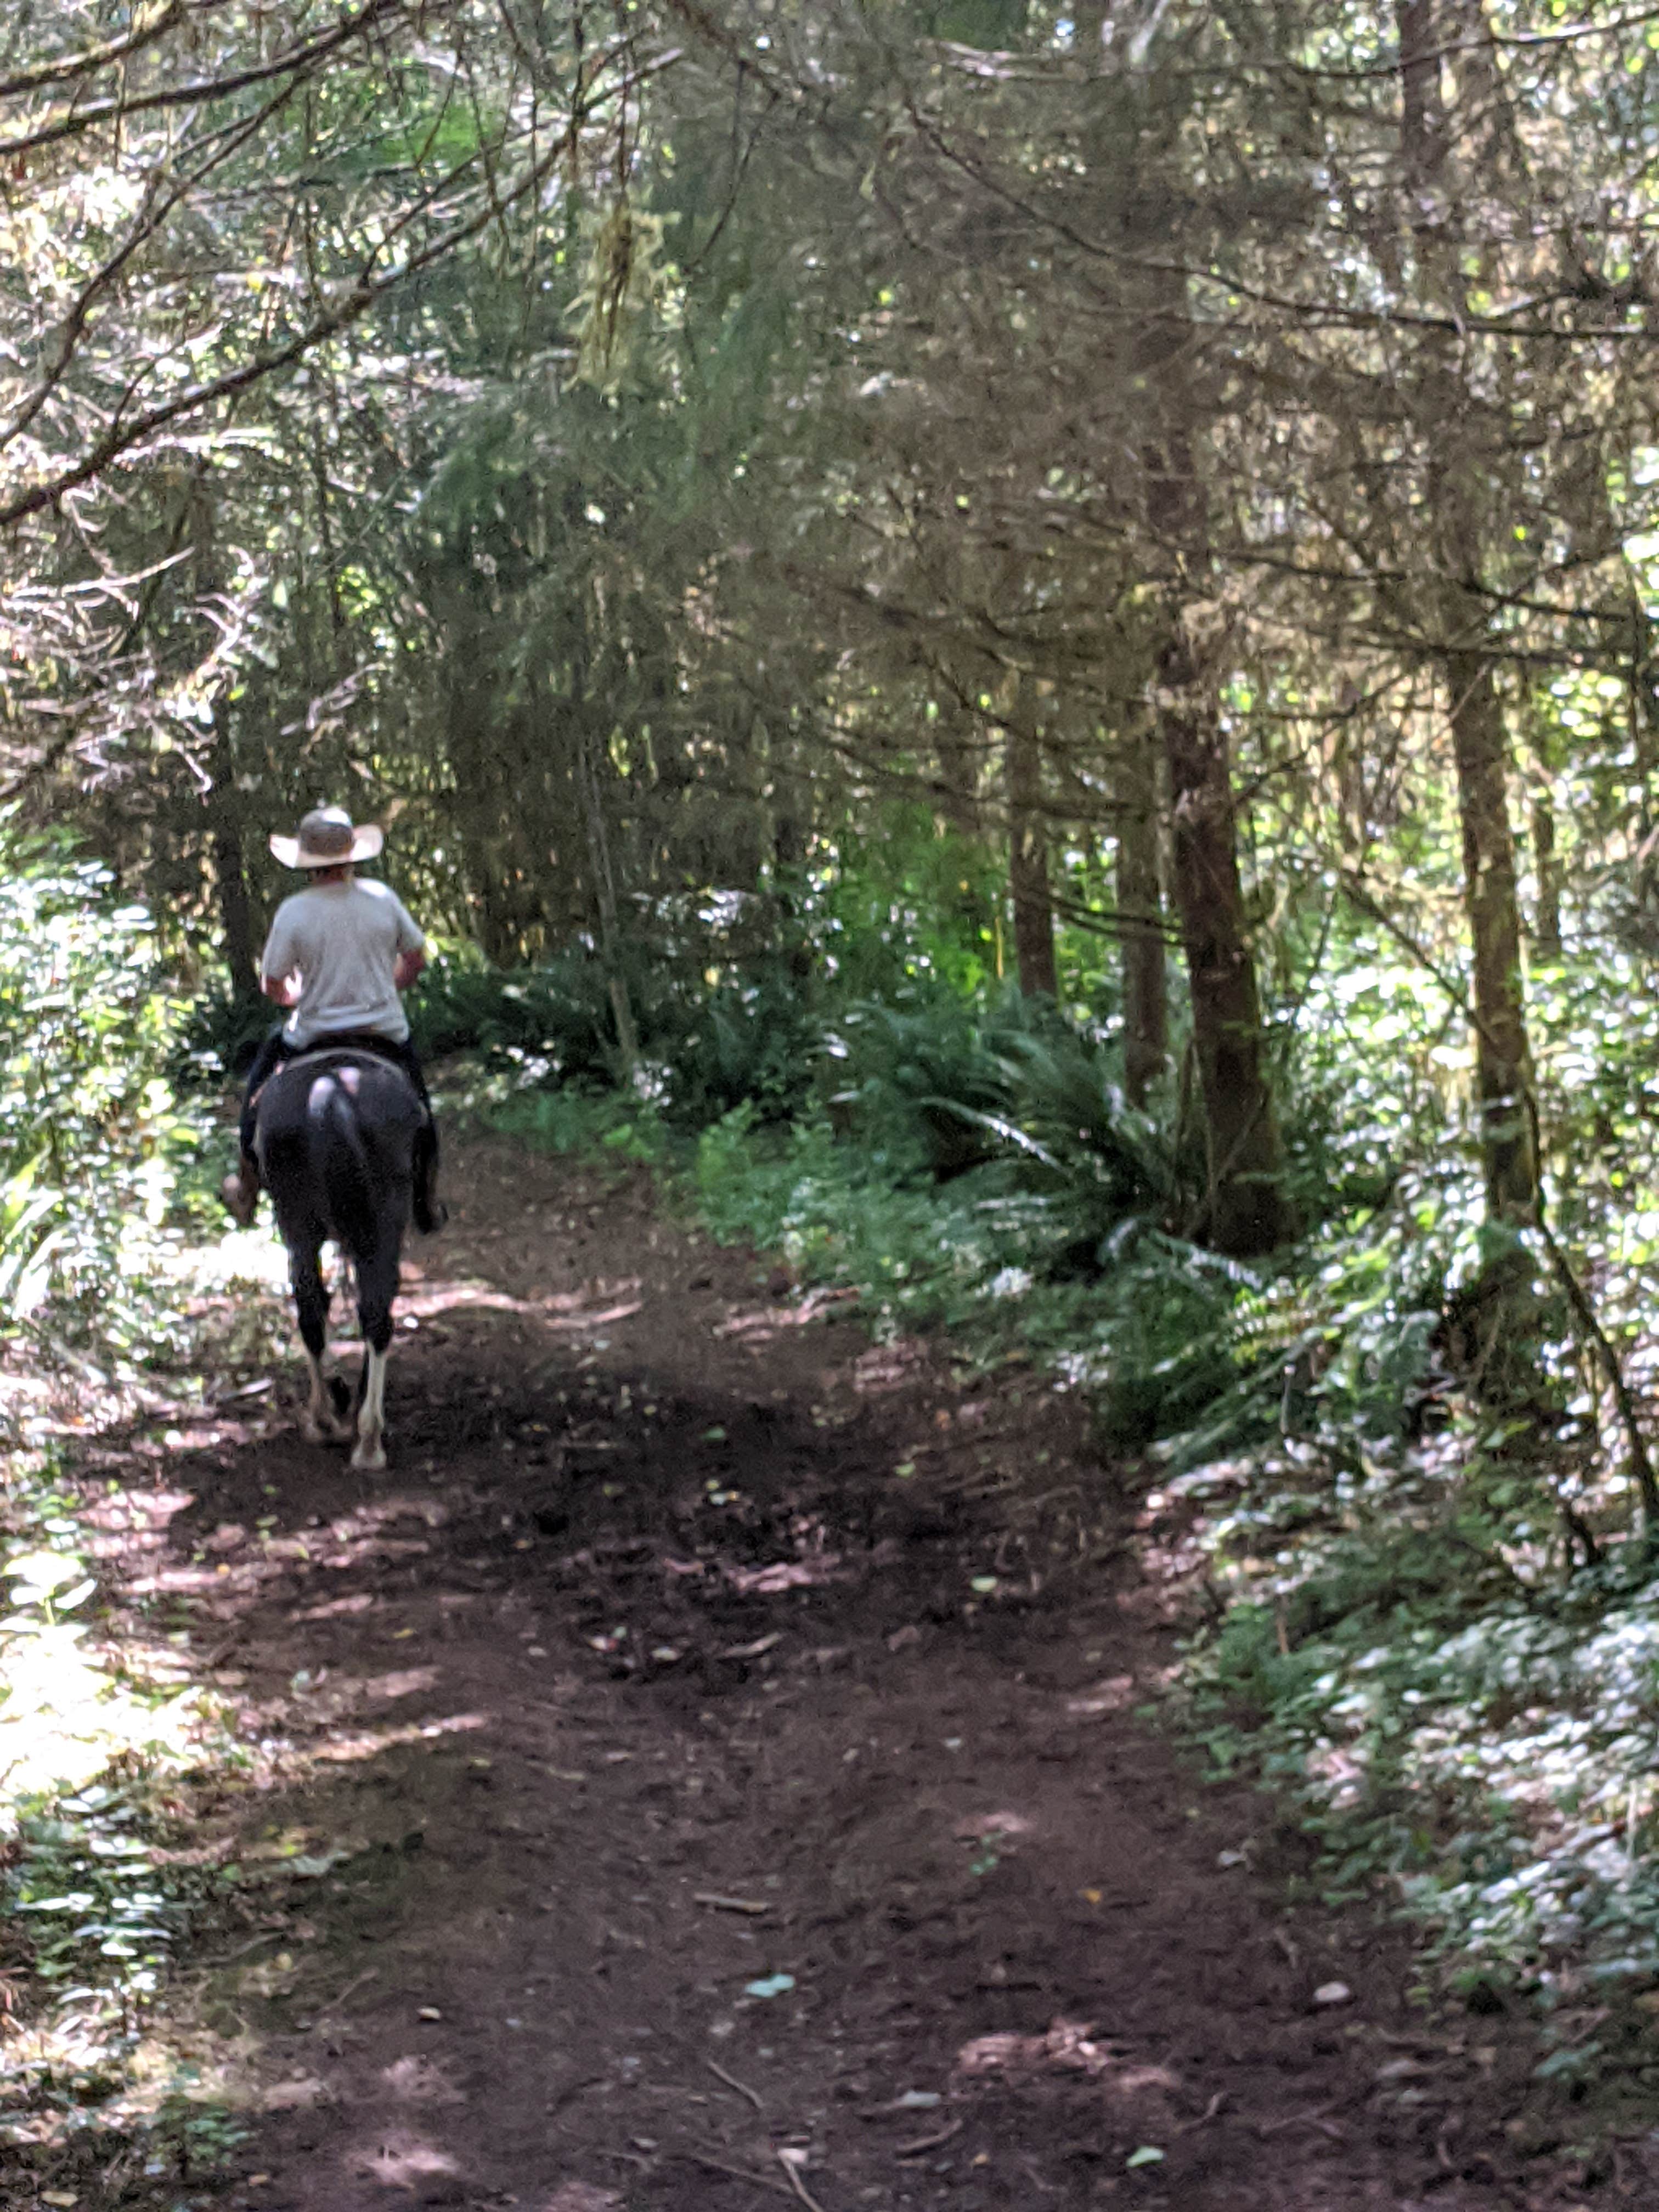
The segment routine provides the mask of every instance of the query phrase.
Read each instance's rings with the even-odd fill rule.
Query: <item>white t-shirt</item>
[[[338,1031],[367,1031],[399,1041],[408,1036],[409,1026],[393,978],[398,954],[425,950],[423,935],[390,887],[376,878],[354,878],[312,885],[283,901],[274,918],[261,963],[264,978],[274,981],[299,970],[301,994],[284,1028],[290,1043],[303,1047],[319,1036]]]

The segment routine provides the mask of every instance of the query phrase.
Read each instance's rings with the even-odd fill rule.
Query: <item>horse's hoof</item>
[[[365,1472],[380,1472],[386,1469],[387,1463],[385,1449],[379,1445],[370,1448],[360,1443],[352,1454],[350,1463],[354,1469]]]

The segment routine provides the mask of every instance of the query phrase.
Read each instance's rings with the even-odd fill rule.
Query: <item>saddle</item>
[[[406,1067],[392,1053],[381,1049],[373,1037],[341,1037],[319,1039],[315,1044],[283,1058],[251,1097],[250,1105],[255,1114],[270,1084],[293,1069],[304,1067],[316,1073],[369,1059],[396,1072],[418,1100],[418,1093]],[[434,1118],[428,1109],[426,1118],[428,1127],[434,1126]]]

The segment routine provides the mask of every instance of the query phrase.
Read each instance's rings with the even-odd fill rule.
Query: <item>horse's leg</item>
[[[387,1465],[384,1445],[386,1362],[392,1335],[392,1304],[398,1285],[398,1231],[382,1218],[382,1232],[374,1254],[358,1256],[356,1265],[360,1316],[364,1346],[357,1417],[357,1442],[352,1455],[352,1467],[365,1471],[380,1471]]]
[[[301,1428],[307,1441],[316,1443],[338,1440],[344,1431],[331,1404],[325,1364],[329,1296],[319,1266],[319,1246],[308,1242],[290,1249],[290,1278],[301,1333],[310,1370],[311,1389]]]

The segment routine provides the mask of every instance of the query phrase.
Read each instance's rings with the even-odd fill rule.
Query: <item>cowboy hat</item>
[[[385,832],[377,825],[355,827],[346,810],[331,806],[310,811],[302,818],[295,838],[273,834],[269,837],[270,850],[285,867],[301,870],[329,867],[372,859],[381,852]]]

